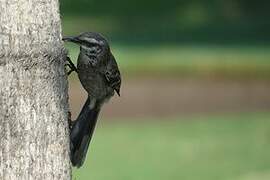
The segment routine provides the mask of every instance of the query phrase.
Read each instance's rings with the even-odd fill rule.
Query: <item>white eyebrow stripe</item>
[[[85,40],[91,43],[96,44],[100,44],[100,42],[95,39],[91,38],[85,38]]]

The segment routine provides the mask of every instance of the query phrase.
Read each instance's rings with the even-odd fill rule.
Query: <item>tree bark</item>
[[[68,116],[68,91],[67,76],[64,70],[64,60],[66,55],[61,38],[61,25],[58,0],[1,0],[0,3],[0,180],[52,180],[71,179],[71,168],[69,158],[69,136],[67,120]]]

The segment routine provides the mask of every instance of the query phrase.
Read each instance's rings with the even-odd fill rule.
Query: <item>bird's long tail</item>
[[[91,102],[90,98],[88,97],[77,119],[72,127],[70,134],[70,141],[71,155],[71,159],[72,165],[77,167],[81,167],[84,162],[90,142],[94,131],[98,116],[100,109],[99,107],[95,106],[91,108],[90,106]]]

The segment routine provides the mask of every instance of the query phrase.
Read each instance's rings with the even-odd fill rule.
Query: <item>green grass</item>
[[[217,76],[225,77],[256,78],[270,78],[270,47],[230,47],[208,46],[194,46],[166,45],[149,46],[143,45],[139,46],[121,45],[116,45],[111,48],[117,60],[121,70],[126,75],[134,75],[136,76],[148,74],[153,75],[160,75],[172,74],[178,76],[215,77]],[[73,60],[77,59],[78,48],[76,48],[70,44],[66,47],[70,50],[70,54]]]
[[[82,168],[73,170],[73,179],[80,180],[165,180],[264,180],[270,179],[270,113],[250,113],[246,114],[203,117],[164,119],[139,120],[120,122],[111,124],[101,123],[98,127],[89,152],[87,160]]]

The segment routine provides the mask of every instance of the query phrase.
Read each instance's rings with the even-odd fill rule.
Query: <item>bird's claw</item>
[[[73,63],[67,55],[66,60],[65,67],[68,66],[70,70],[67,72],[67,75],[70,75],[73,71],[78,72],[77,69]]]

